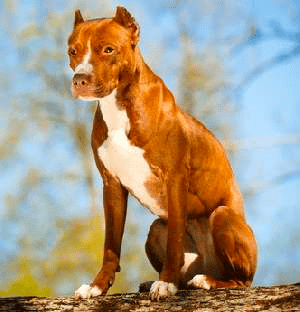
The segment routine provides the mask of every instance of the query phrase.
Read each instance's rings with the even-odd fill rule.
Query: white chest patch
[[[127,136],[130,129],[130,125],[126,110],[120,110],[117,105],[116,100],[116,91],[113,91],[110,95],[104,98],[100,99],[100,105],[104,120],[108,129],[108,137],[98,149],[98,154],[104,165],[109,172],[120,180],[120,181],[138,200],[155,214],[162,215],[163,211],[157,203],[156,199],[151,196],[145,186],[145,182],[151,177],[152,173],[149,165],[144,157],[144,150],[131,144]]]

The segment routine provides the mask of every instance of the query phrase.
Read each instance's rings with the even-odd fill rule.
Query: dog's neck
[[[145,86],[151,86],[151,83],[155,82],[159,77],[155,75],[151,68],[145,63],[139,49],[136,47],[134,66],[134,70],[131,74],[126,72],[123,77],[121,77],[120,81],[121,93],[130,91],[135,90],[136,94],[143,93],[146,91]],[[134,93],[130,95],[134,97]]]
[[[117,131],[121,131],[125,133],[127,135],[129,132],[129,120],[127,114],[126,109],[121,107],[118,105],[117,98],[117,89],[113,90],[111,94],[103,98],[99,99],[99,105],[100,105],[103,117],[108,129],[108,133],[112,133]]]
[[[151,69],[144,61],[138,49],[135,56],[135,70],[129,79],[127,78],[126,83],[121,80],[119,85],[109,96],[99,99],[101,111],[108,128],[108,131],[122,127],[127,135],[131,138],[136,145],[143,146],[155,133],[158,126],[159,118],[162,113],[166,113],[174,107],[173,96],[159,77],[155,75]],[[172,98],[172,101],[167,101],[163,108],[158,102],[163,98]]]

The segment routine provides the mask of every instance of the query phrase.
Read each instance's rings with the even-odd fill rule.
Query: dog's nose
[[[74,87],[76,88],[80,88],[85,87],[87,86],[89,82],[89,81],[88,77],[89,78],[87,74],[79,73],[78,73],[74,75],[73,80],[72,82]]]

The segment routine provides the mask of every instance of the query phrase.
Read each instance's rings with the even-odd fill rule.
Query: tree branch
[[[216,312],[221,311],[293,311],[300,309],[300,283],[292,285],[267,287],[261,287],[245,289],[221,289],[206,291],[207,290],[182,291],[178,292],[176,296],[158,302],[149,300],[148,293],[119,294],[85,300],[76,300],[72,297],[68,298],[54,298],[54,299],[35,297],[24,297],[4,298],[0,299],[0,311],[99,311],[103,311],[107,312],[112,311],[194,311],[212,311]]]
[[[266,61],[259,65],[247,74],[239,85],[235,88],[234,92],[239,92],[244,88],[251,82],[261,74],[265,72],[275,66],[290,60],[293,57],[297,57],[300,53],[300,45],[297,45],[294,49],[287,53],[283,53],[272,58]]]

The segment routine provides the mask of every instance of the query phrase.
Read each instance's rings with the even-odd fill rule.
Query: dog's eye
[[[106,46],[105,48],[104,46],[103,52],[106,54],[112,54],[114,50],[114,48],[110,46]]]
[[[74,48],[69,48],[68,53],[69,55],[74,56],[77,54],[77,50]]]

